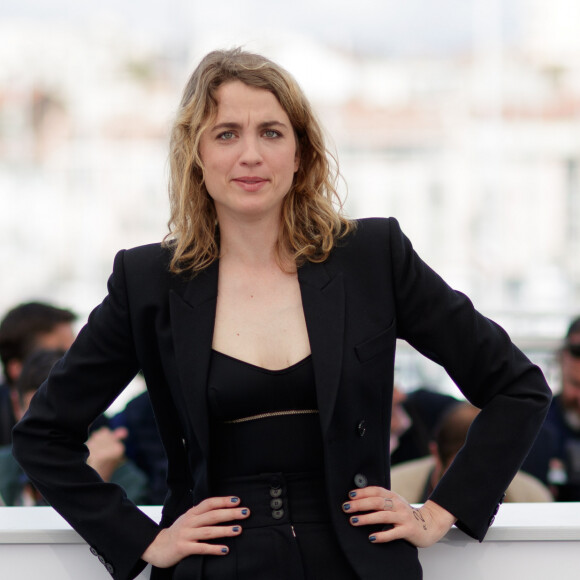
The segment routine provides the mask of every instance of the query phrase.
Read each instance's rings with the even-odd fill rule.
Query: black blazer
[[[392,578],[420,578],[416,549],[404,541],[375,545],[368,541],[369,530],[351,526],[341,507],[359,474],[371,485],[389,486],[389,431],[396,338],[404,339],[429,358],[443,365],[468,399],[482,410],[472,427],[466,445],[431,497],[456,516],[460,527],[475,538],[483,539],[506,489],[532,443],[547,411],[551,395],[541,372],[512,344],[503,329],[475,311],[467,297],[451,288],[419,258],[393,218],[361,220],[356,231],[340,242],[324,264],[304,264],[298,273],[313,362],[324,447],[328,498],[333,524],[343,550],[361,579],[374,580],[384,571]],[[76,341],[33,400],[29,412],[14,430],[14,453],[39,489],[90,545],[115,579],[130,579],[143,568],[140,556],[158,532],[158,526],[127,500],[120,488],[102,482],[85,463],[87,425],[103,412],[139,370],[143,371],[168,457],[168,492],[161,525],[170,525],[180,514],[212,493],[208,481],[209,443],[206,385],[216,307],[218,262],[191,279],[168,273],[169,251],[156,244],[118,253],[104,302],[93,311]],[[171,578],[171,571],[154,571],[153,578]]]

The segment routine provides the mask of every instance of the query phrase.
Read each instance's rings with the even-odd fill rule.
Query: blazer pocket
[[[395,337],[395,326],[394,321],[389,327],[378,334],[362,342],[355,346],[355,352],[359,362],[364,363],[374,358],[379,355],[393,350],[393,348]]]

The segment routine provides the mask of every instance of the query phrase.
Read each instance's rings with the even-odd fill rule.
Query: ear
[[[20,376],[22,369],[23,364],[21,360],[16,359],[12,359],[7,363],[5,371],[10,384],[14,384]]]

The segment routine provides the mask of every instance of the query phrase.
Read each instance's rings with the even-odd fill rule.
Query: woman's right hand
[[[143,560],[159,568],[167,568],[173,566],[184,558],[193,554],[222,556],[228,553],[228,546],[206,542],[217,538],[238,536],[241,532],[241,525],[221,525],[228,521],[244,519],[250,515],[249,508],[239,507],[240,499],[229,495],[228,497],[213,497],[206,499],[190,509],[182,515],[168,528],[163,528],[142,555]]]

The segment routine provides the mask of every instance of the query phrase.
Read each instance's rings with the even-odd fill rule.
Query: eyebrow
[[[224,130],[234,129],[238,130],[242,128],[242,124],[235,122],[230,122],[226,121],[226,122],[219,123],[211,127],[210,131],[214,132]],[[286,124],[280,121],[273,120],[271,121],[265,121],[259,124],[258,127],[259,129],[263,129],[275,127],[288,128]]]

